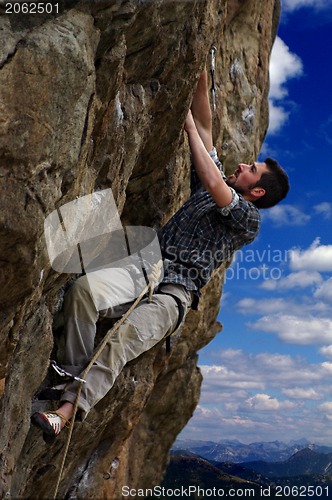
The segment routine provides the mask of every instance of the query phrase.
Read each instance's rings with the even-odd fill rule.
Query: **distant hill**
[[[330,476],[332,473],[332,453],[326,454],[319,453],[307,448],[298,452],[287,460],[275,463],[270,463],[262,461],[246,462],[241,464],[244,468],[253,470],[271,478],[284,477],[290,477],[302,475],[310,475],[317,474]]]
[[[192,456],[172,455],[165,477],[160,487],[168,490],[167,498],[186,498],[189,494],[189,498],[203,498],[212,497],[211,491],[216,493],[214,497],[218,497],[219,490],[219,496],[228,496],[230,490],[238,492],[242,497],[245,490],[250,490],[252,497],[258,496],[261,486],[252,482],[228,474],[206,460],[196,456]],[[178,494],[182,489],[182,495]],[[203,492],[207,492],[205,496]],[[174,491],[174,496],[171,495]]]

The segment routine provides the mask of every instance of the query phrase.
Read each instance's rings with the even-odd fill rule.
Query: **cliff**
[[[0,8],[0,274],[0,369],[2,395],[0,413],[0,492],[7,498],[52,498],[66,439],[66,431],[48,448],[35,428],[30,427],[30,413],[40,403],[34,399],[49,373],[49,359],[56,354],[62,338],[53,321],[60,309],[64,290],[71,276],[57,273],[50,267],[43,232],[44,220],[54,209],[77,197],[111,187],[124,224],[160,227],[176,210],[189,194],[188,148],[183,132],[183,124],[198,77],[207,59],[211,43],[217,47],[216,74],[217,111],[214,116],[215,143],[228,172],[239,160],[253,161],[258,153],[268,125],[268,64],[279,16],[279,0],[149,0],[60,0],[57,11],[41,14],[6,14],[2,1]],[[167,356],[163,343],[127,365],[109,394],[93,409],[84,422],[76,424],[59,492],[59,498],[120,499],[122,486],[141,488],[159,484],[167,463],[169,447],[192,415],[199,399],[201,375],[197,365],[197,351],[210,341],[221,328],[216,322],[222,283],[222,268],[204,292],[199,311],[190,313],[180,337],[174,339],[171,354]]]

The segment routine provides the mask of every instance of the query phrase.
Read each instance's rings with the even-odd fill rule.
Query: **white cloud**
[[[306,250],[297,249],[293,249],[290,253],[290,267],[294,270],[309,270],[321,272],[332,272],[332,245],[320,245],[320,239],[316,238],[313,242],[311,246]]]
[[[236,308],[241,314],[271,314],[289,310],[290,305],[288,301],[281,298],[271,299],[264,299],[258,300],[251,298],[244,298],[237,303]]]
[[[312,388],[294,387],[295,388],[283,389],[282,388],[282,393],[288,397],[292,399],[311,400],[318,400],[322,399],[322,394],[318,393],[317,389]]]
[[[270,353],[261,353],[256,356],[257,362],[261,364],[261,366],[269,370],[270,372],[282,370],[292,370],[296,364],[290,355],[284,355],[276,353],[268,354]]]
[[[280,340],[287,343],[291,343],[299,345],[314,345],[332,343],[332,320],[325,318],[321,318],[310,316],[299,316],[287,314],[273,314],[275,315],[264,316],[260,318],[255,322],[249,325],[253,328],[263,331],[276,334]]]
[[[228,302],[228,297],[229,299],[230,294],[229,292],[223,291],[220,301],[220,306],[222,307],[226,307]]]
[[[327,345],[329,346],[324,346],[319,349],[319,353],[322,355],[332,359],[332,345]]]
[[[219,392],[226,389],[227,391],[231,388],[233,389],[246,390],[257,389],[261,390],[264,386],[263,382],[258,378],[255,373],[252,374],[248,373],[245,378],[242,374],[230,367],[216,365],[212,366],[202,366],[201,369],[204,377],[208,378],[209,384],[209,390],[215,392],[216,387]]]
[[[310,314],[308,313],[324,315],[327,307],[317,307],[317,304],[312,301],[308,304],[303,304],[295,302],[288,298],[286,299],[278,297],[278,298],[261,299],[245,298],[237,302],[236,307],[236,311],[247,316],[252,315],[252,316],[263,315],[271,315],[274,317],[280,314],[291,314],[295,316],[303,316],[305,310],[306,314]]]
[[[237,397],[242,400],[247,400],[251,395],[252,390],[262,393],[266,391],[267,386],[285,388],[303,387],[307,388],[309,384],[315,384],[323,379],[327,373],[327,369],[322,365],[311,365],[300,359],[295,359],[288,355],[272,353],[247,354],[240,350],[227,349],[220,353],[218,365],[204,365],[200,367],[203,375],[203,402],[215,403],[221,392],[224,396],[220,399],[223,403],[229,398],[233,402]],[[238,389],[234,395],[234,388]]]
[[[282,107],[275,104],[271,98],[269,100],[269,126],[268,130],[270,134],[274,134],[276,133],[281,129],[288,119],[290,113],[287,111]]]
[[[305,437],[314,442],[332,441],[332,430],[325,425],[328,414],[332,417],[332,403],[330,403],[330,375],[332,368],[332,363],[310,363],[303,358],[273,353],[248,354],[238,349],[226,349],[218,353],[214,352],[214,358],[220,363],[213,366],[201,366],[203,381],[200,405],[187,425],[183,434],[189,438],[218,441],[224,437],[249,442],[260,440],[270,441],[277,438],[287,440]]]
[[[249,297],[239,300],[234,307],[236,314],[242,314],[248,317],[261,315],[266,317],[266,324],[270,321],[280,321],[280,318],[291,317],[301,320],[302,317],[307,321],[308,318],[314,318],[318,321],[324,321],[327,317],[329,320],[331,316],[330,309],[330,302],[324,297],[325,302],[313,300],[314,292],[313,295],[310,293],[301,297],[302,301],[294,301],[298,296],[292,293],[293,297],[281,298],[283,297],[259,298],[255,299]],[[248,324],[253,328],[257,324]]]
[[[301,226],[306,224],[310,221],[311,217],[303,212],[298,208],[292,205],[286,204],[280,204],[282,205],[277,205],[271,208],[263,214],[262,221],[271,221],[277,226],[286,226],[284,225],[293,226]]]
[[[276,37],[272,50],[269,70],[270,68],[270,98],[274,100],[278,100],[282,99],[288,95],[288,91],[285,85],[289,79],[301,76],[303,69],[302,63],[299,57],[295,54],[291,52],[289,48],[280,37]]]
[[[198,439],[206,441],[208,435],[208,439],[219,441],[221,432],[231,438],[237,438],[243,436],[243,441],[247,442],[249,433],[253,437],[257,431],[258,425],[260,429],[265,431],[268,436],[272,429],[271,424],[263,422],[258,423],[255,419],[250,418],[245,415],[239,415],[235,414],[215,408],[207,408],[200,404],[196,409],[193,417],[187,426],[184,431],[184,438],[187,434],[191,439]]]
[[[292,12],[293,11],[300,8],[305,7],[311,7],[316,9],[320,9],[328,7],[331,5],[330,0],[282,0],[282,8],[286,11]]]
[[[261,284],[261,288],[268,290],[288,290],[296,288],[303,288],[314,285],[318,285],[324,280],[319,273],[315,271],[299,271],[297,272],[291,273],[286,277],[275,280],[270,279],[265,281]],[[332,299],[332,282],[331,284],[331,290],[330,288],[331,297]],[[321,298],[318,295],[317,298]]]
[[[266,394],[256,394],[255,396],[248,399],[244,403],[247,408],[263,411],[268,410],[274,410],[279,409],[280,405],[279,401],[275,398],[273,398]]]
[[[322,215],[323,218],[329,220],[327,219],[331,219],[332,215],[332,203],[327,202],[323,202],[313,207],[316,214],[318,215]]]
[[[330,375],[332,374],[332,363],[330,362],[323,362],[321,365],[324,370]]]
[[[262,146],[260,153],[261,160],[259,161],[263,161],[266,157],[270,157],[274,158],[278,156],[279,151],[273,147],[266,141],[265,141]],[[270,127],[273,127],[273,124],[271,122],[271,114],[270,116]]]
[[[272,49],[269,70],[270,68],[270,82],[269,105],[270,120],[269,123],[269,133],[275,133],[280,130],[288,118],[290,112],[285,109],[286,102],[284,101],[288,95],[288,91],[286,85],[289,80],[301,76],[303,72],[303,66],[299,57],[290,51],[289,47],[282,41],[280,37],[277,36]]]
[[[332,278],[330,278],[322,284],[314,293],[314,297],[324,302],[328,303],[332,303]]]
[[[318,406],[318,410],[319,409],[324,412],[332,414],[332,403],[330,400],[329,402],[325,402]]]
[[[243,407],[249,410],[258,412],[265,411],[272,411],[296,408],[296,404],[286,400],[280,401],[276,398],[270,396],[266,394],[256,394],[256,395],[248,399],[244,402]]]
[[[282,39],[277,36],[272,49],[270,61],[270,82],[269,105],[269,125],[268,134],[275,134],[281,130],[283,126],[287,121],[290,115],[289,106],[294,103],[289,102],[287,84],[291,79],[298,78],[303,75],[303,65],[299,56],[292,52]],[[330,0],[283,0],[283,12],[289,13],[302,7],[311,7],[316,9],[320,9],[331,6]]]

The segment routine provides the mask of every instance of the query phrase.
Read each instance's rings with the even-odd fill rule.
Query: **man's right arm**
[[[200,77],[192,102],[191,109],[197,130],[202,140],[207,151],[209,152],[213,149],[212,128],[212,115],[209,96],[207,70],[205,68]]]
[[[192,115],[192,111],[189,111],[185,124],[185,129],[188,135],[188,139],[193,161],[194,167],[199,179],[204,187],[211,195],[218,207],[226,207],[233,201],[233,192],[230,187],[226,184],[221,172],[214,161],[209,154]]]

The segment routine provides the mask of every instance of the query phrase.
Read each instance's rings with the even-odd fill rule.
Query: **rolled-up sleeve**
[[[227,205],[223,207],[218,207],[218,211],[223,215],[226,216],[238,205],[239,201],[239,196],[233,188],[230,188],[230,189],[232,193],[232,198],[231,202]]]
[[[231,207],[232,203],[226,207],[216,209],[223,217],[224,223],[231,226],[233,230],[241,232],[244,241],[246,240],[251,241],[258,233],[260,226],[261,219],[259,211],[254,204],[246,200],[240,195],[237,194],[238,201]],[[227,214],[224,209],[228,209]]]

